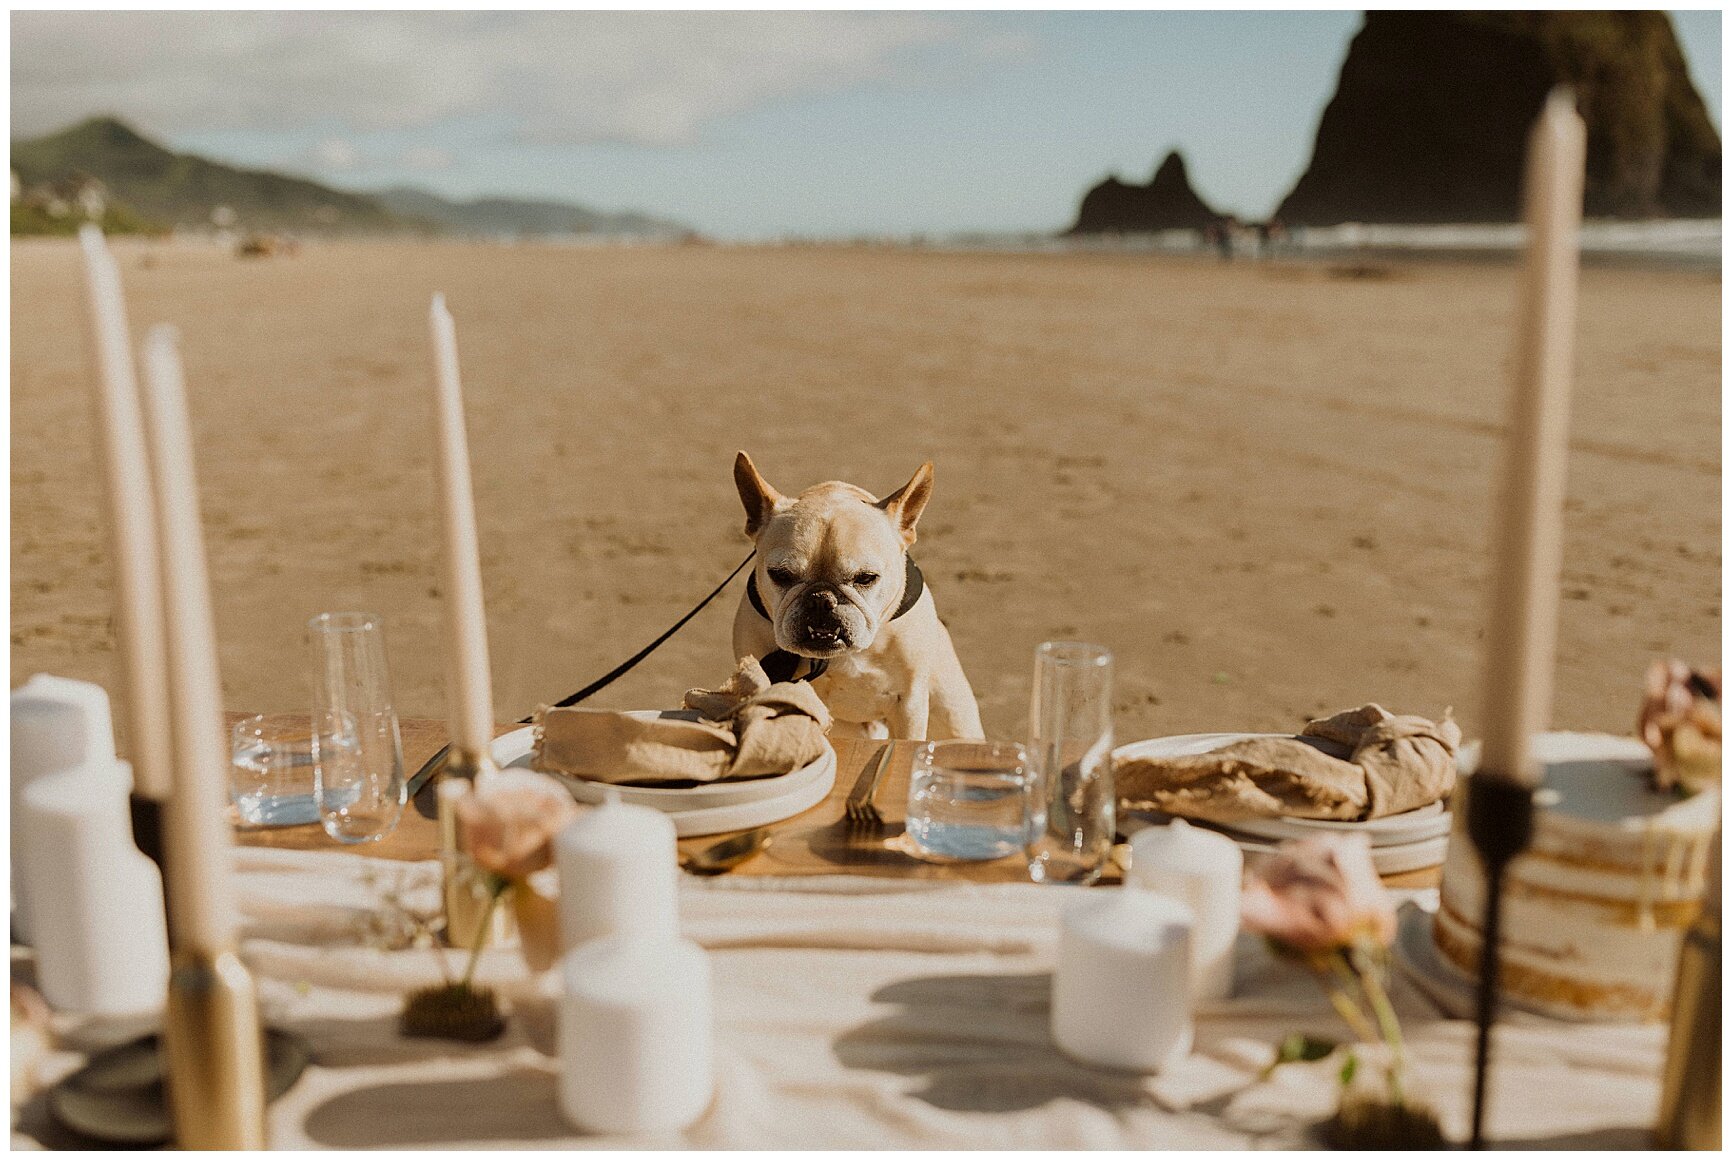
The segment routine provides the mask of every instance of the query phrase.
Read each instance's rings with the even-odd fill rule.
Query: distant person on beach
[[[1213,243],[1223,262],[1231,261],[1233,254],[1233,241],[1230,223],[1224,220],[1213,224],[1209,227],[1206,237]]]
[[[1278,217],[1259,223],[1256,227],[1259,256],[1273,255],[1285,240],[1287,235],[1284,223]]]

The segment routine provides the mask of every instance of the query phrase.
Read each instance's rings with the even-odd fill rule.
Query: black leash
[[[605,675],[553,704],[561,708],[577,704],[603,689],[630,671],[684,626],[725,590],[728,585],[749,565],[755,556],[755,549],[717,586],[694,607],[654,640]],[[423,765],[407,785],[407,794],[414,799],[417,810],[426,818],[436,817],[436,803],[432,793],[423,793],[432,783],[433,777],[444,764],[451,748],[448,743]],[[531,724],[534,717],[530,715],[519,719],[518,725]]]
[[[553,704],[557,708],[569,707],[583,701],[623,676],[664,643],[716,598],[755,558],[755,549],[714,589],[667,630],[604,676]],[[759,661],[772,681],[811,681],[826,672],[828,660],[803,657],[777,648]],[[444,764],[451,747],[447,744],[423,765],[408,783],[407,794],[413,799],[418,812],[429,819],[436,817],[436,800],[430,789],[435,775]],[[905,558],[905,582],[902,600],[890,619],[897,619],[909,612],[919,600],[925,589],[923,574],[912,558]],[[748,579],[747,595],[754,610],[766,620],[771,619],[758,593],[754,576]],[[532,724],[531,715],[518,720],[519,725]],[[799,672],[803,662],[806,671]]]

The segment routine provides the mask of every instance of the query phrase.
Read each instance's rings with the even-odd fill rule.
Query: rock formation
[[[1191,188],[1182,156],[1173,150],[1161,162],[1147,185],[1126,184],[1112,175],[1086,192],[1077,219],[1068,234],[1141,233],[1173,229],[1203,229],[1220,222],[1223,216],[1209,208]]]
[[[1310,165],[1276,213],[1287,224],[1329,225],[1347,221],[1416,223],[1518,220],[1520,188],[1526,136],[1547,92],[1558,83],[1574,86],[1589,134],[1585,212],[1594,217],[1720,216],[1721,141],[1691,80],[1670,20],[1664,12],[1448,12],[1370,11],[1352,42],[1334,95],[1322,116]]]

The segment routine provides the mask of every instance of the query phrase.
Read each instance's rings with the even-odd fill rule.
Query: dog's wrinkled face
[[[816,485],[792,499],[779,494],[759,473],[743,451],[736,460],[735,478],[747,516],[746,533],[758,546],[755,574],[759,595],[770,617],[778,647],[806,657],[828,658],[869,648],[884,623],[894,614],[905,589],[905,552],[915,539],[915,525],[930,494],[932,473],[929,462],[904,487],[882,501],[853,485],[837,482]]]

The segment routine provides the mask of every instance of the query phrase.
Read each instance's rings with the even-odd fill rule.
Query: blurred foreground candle
[[[157,866],[133,844],[128,797],[132,782],[130,770],[110,753],[31,783],[22,793],[24,860],[38,922],[35,945],[37,981],[45,998],[57,1010],[104,1016],[122,1016],[156,1012],[162,1008],[170,973],[161,878]]]
[[[1226,836],[1176,820],[1167,825],[1146,828],[1131,837],[1132,862],[1129,880],[1135,885],[1185,904],[1191,910],[1195,926],[1192,935],[1192,998],[1198,1002],[1227,999],[1233,991],[1234,949],[1239,929],[1243,856],[1238,846]]]
[[[160,325],[149,332],[144,349],[148,388],[143,409],[154,472],[168,650],[167,682],[173,725],[174,782],[164,819],[172,969],[164,1027],[169,1095],[178,1146],[185,1149],[265,1147],[263,1041],[254,982],[235,951],[235,911],[227,790],[228,764],[214,628],[183,377],[175,330]]]
[[[106,692],[96,684],[38,673],[10,696],[11,741],[11,858],[14,932],[25,944],[33,944],[33,926],[29,912],[29,874],[24,870],[23,790],[35,780],[99,759],[114,760],[114,747],[111,710]]]
[[[594,1133],[671,1132],[687,1127],[706,1111],[713,1089],[713,1025],[711,971],[706,953],[694,942],[673,936],[623,935],[591,940],[566,956],[558,1035],[561,1064],[558,1105],[576,1127]]]
[[[88,223],[79,231],[86,272],[87,303],[92,323],[92,350],[97,372],[93,393],[97,462],[103,487],[121,682],[119,693],[126,716],[126,741],[141,809],[135,811],[136,841],[153,858],[161,853],[160,806],[170,794],[171,770],[166,648],[153,481],[146,447],[136,373],[118,269],[98,227]]]
[[[665,814],[651,808],[621,803],[611,790],[603,804],[574,820],[555,839],[562,945],[569,950],[600,936],[627,934],[671,938],[677,929],[678,854],[675,827]]]
[[[478,763],[487,752],[493,735],[491,680],[470,464],[454,324],[442,294],[434,294],[429,318],[434,352],[436,441],[435,469],[440,493],[443,536],[441,591],[446,637],[448,719],[450,740],[459,757]]]
[[[1721,1146],[1722,1059],[1721,889],[1720,860],[1721,835],[1714,835],[1707,878],[1708,888],[1700,913],[1686,935],[1680,957],[1673,994],[1673,1010],[1654,1145],[1662,1149],[1720,1150]]]
[[[1084,1063],[1139,1072],[1156,1072],[1183,1059],[1190,1051],[1193,1033],[1190,1012],[1191,912],[1184,904],[1130,886],[1086,893],[1063,912],[1052,1000],[1052,1036],[1063,1053]]]
[[[1494,586],[1487,634],[1481,772],[1533,785],[1539,780],[1530,752],[1531,735],[1546,728],[1550,710],[1555,653],[1578,272],[1578,246],[1587,133],[1569,92],[1555,92],[1548,100],[1530,137],[1525,217],[1529,233],[1519,301],[1515,379],[1495,548]]]

